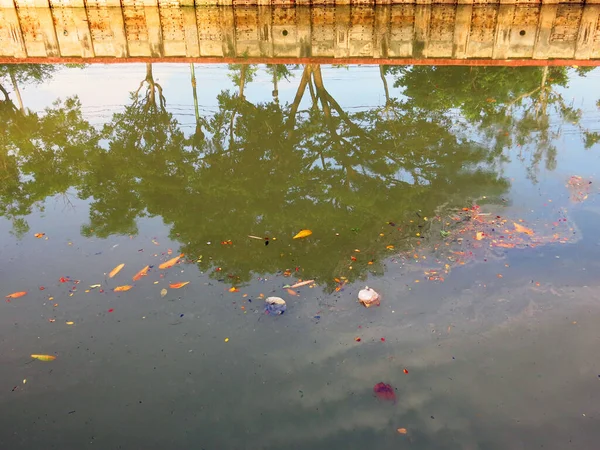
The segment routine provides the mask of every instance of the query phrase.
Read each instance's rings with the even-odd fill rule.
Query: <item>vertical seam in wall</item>
[[[125,8],[123,4],[123,0],[120,0],[120,8],[122,19],[123,34],[125,37],[125,49],[127,57],[131,56],[130,55],[129,42],[128,36],[127,38],[126,23],[126,18],[124,15],[124,10]]]
[[[55,8],[49,7],[53,25],[52,27],[56,41],[58,53],[58,57],[62,57],[62,52],[60,42],[58,39],[58,36],[56,28],[56,20],[53,13],[54,9]],[[50,6],[50,2],[48,2],[49,4]]]
[[[83,0],[85,14],[88,31],[90,39],[91,47],[93,53],[93,57],[95,57],[96,53],[94,45],[94,41],[90,24],[90,20],[89,20],[87,0]]]
[[[19,8],[17,7],[16,0],[13,0],[13,4],[15,9],[15,13],[17,18],[20,34],[20,36],[23,48],[25,52],[26,57],[29,57],[28,52],[27,46],[24,37],[24,35],[21,22],[21,19],[19,15]],[[55,28],[53,25],[53,29]]]

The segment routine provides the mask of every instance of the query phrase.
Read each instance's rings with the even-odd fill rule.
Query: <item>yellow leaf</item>
[[[38,360],[47,362],[52,361],[56,359],[56,356],[50,355],[31,354],[30,356],[33,358]]]
[[[302,230],[293,237],[293,239],[297,239],[306,237],[311,235],[313,231],[309,230],[305,229],[306,230]]]
[[[185,286],[191,282],[187,281],[186,282],[182,282],[174,283],[169,284],[169,287],[173,289],[178,289]]]
[[[229,292],[239,292],[239,289],[235,287],[231,287],[229,290]]]
[[[512,222],[515,228],[515,232],[516,231],[520,233],[524,233],[528,235],[532,235],[534,234],[533,230],[532,230],[517,223]]]
[[[484,237],[484,233],[480,231],[478,231],[475,237],[477,241],[478,239],[478,241],[483,239]]]
[[[125,265],[124,263],[115,267],[109,274],[109,278],[113,278],[114,276],[120,272]]]
[[[136,274],[132,279],[133,281],[137,281],[138,280],[144,276],[146,276],[149,269],[149,266],[147,265]]]
[[[18,298],[23,296],[27,294],[27,292],[25,291],[19,291],[21,292],[17,292],[7,295],[6,298],[9,299],[13,298]]]
[[[122,292],[130,290],[134,286],[128,285],[122,285],[124,286],[119,286],[114,288],[114,292]]]
[[[69,325],[74,325],[74,322],[72,321],[67,321],[66,324]]]
[[[94,285],[90,285],[90,289],[94,289],[102,286],[100,284],[96,284]]]
[[[180,255],[174,258],[159,265],[159,269],[167,269],[174,266],[184,255],[185,254],[180,254]]]

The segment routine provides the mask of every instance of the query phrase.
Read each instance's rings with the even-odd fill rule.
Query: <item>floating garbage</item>
[[[368,308],[372,306],[380,306],[380,295],[374,290],[366,286],[365,288],[359,291],[358,297],[359,301],[364,307]]]
[[[373,391],[375,395],[379,400],[384,401],[392,401],[395,405],[396,401],[395,389],[389,384],[384,383],[380,382],[373,387]]]
[[[275,315],[280,315],[285,312],[287,307],[285,302],[282,298],[278,297],[268,297],[265,301],[265,313]]]

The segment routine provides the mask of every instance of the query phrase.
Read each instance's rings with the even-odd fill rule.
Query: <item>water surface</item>
[[[599,364],[595,356],[598,343],[599,207],[597,196],[599,69],[553,67],[335,66],[134,64],[103,66],[0,66],[0,115],[0,284],[3,296],[23,291],[28,294],[5,301],[0,319],[0,400],[5,417],[0,426],[0,444],[13,449],[56,448],[356,449],[361,448],[476,449],[593,448],[597,439]],[[357,291],[367,284],[382,294],[382,306],[366,309],[357,302]],[[287,300],[284,316],[264,315],[264,298],[272,294]],[[396,403],[375,398],[372,386],[382,382],[395,387]],[[157,266],[183,252],[184,258],[172,268],[161,270]],[[32,360],[31,353],[57,356],[53,362]],[[132,277],[146,265],[152,266],[145,277],[133,282]],[[301,280],[316,280],[303,288],[285,288]],[[126,266],[112,279],[106,274],[123,262]],[[303,228],[313,231],[307,238],[292,239]],[[124,284],[134,286],[124,293],[113,289]],[[178,290],[168,285],[190,282]]]

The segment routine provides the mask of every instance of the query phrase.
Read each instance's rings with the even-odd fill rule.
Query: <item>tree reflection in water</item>
[[[530,176],[534,179],[541,161],[551,170],[556,166],[555,130],[557,121],[579,124],[582,112],[567,103],[556,89],[568,83],[566,68],[381,67],[380,74],[385,102],[382,106],[345,110],[331,92],[319,64],[298,67],[270,66],[265,69],[273,84],[272,99],[252,104],[244,92],[261,68],[234,64],[228,69],[236,90],[217,93],[218,111],[204,116],[198,112],[195,67],[190,68],[196,116],[194,131],[188,135],[168,107],[161,85],[155,81],[151,64],[147,64],[146,75],[122,112],[116,113],[102,129],[94,128],[84,118],[77,97],[57,102],[40,114],[15,106],[5,85],[0,90],[0,118],[6,129],[0,136],[0,214],[12,220],[15,233],[27,232],[26,216],[47,197],[72,192],[90,200],[89,222],[82,227],[82,235],[106,238],[114,234],[136,234],[138,219],[158,215],[170,228],[170,236],[181,243],[181,252],[191,256],[206,255],[199,264],[203,271],[218,267],[242,283],[254,275],[299,267],[302,278],[316,278],[333,289],[335,277],[346,276],[351,281],[382,269],[381,261],[390,253],[385,247],[407,248],[428,234],[428,220],[446,208],[462,206],[486,195],[489,202],[507,192],[510,182],[499,173],[499,163],[509,158],[506,150],[517,144],[534,152],[528,163]],[[285,79],[297,85],[292,103],[280,103],[278,85]],[[302,227],[315,231],[309,239],[294,242],[291,238]],[[277,237],[268,247],[246,235]],[[403,91],[399,98],[391,98],[388,80]],[[589,147],[599,139],[594,133],[582,130]],[[362,251],[356,261],[349,260],[355,249]],[[221,246],[217,243],[231,238],[235,245]],[[215,243],[207,255],[206,241]],[[8,82],[0,70],[0,84]]]

